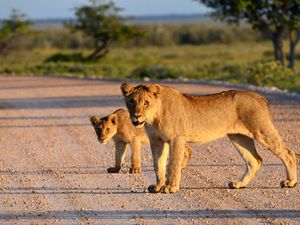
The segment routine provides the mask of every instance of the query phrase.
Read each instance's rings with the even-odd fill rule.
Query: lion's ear
[[[161,87],[159,84],[152,84],[148,87],[148,91],[150,92],[157,97],[158,96],[160,95]]]
[[[116,125],[117,121],[117,116],[116,115],[112,115],[110,118],[111,123],[114,125]]]
[[[94,126],[101,121],[101,119],[95,116],[91,116],[93,117],[90,117],[90,121],[93,126]]]
[[[121,88],[121,89],[123,96],[127,97],[133,90],[134,88],[131,84],[125,83],[123,83],[120,88]]]

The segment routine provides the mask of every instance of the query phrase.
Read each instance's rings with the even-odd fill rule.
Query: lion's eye
[[[149,106],[149,102],[147,101],[145,101],[144,104],[145,107],[148,107]]]
[[[106,133],[109,133],[110,129],[108,128],[106,128]]]

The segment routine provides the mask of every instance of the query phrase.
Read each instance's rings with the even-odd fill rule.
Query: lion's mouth
[[[145,123],[145,121],[141,122],[137,121],[133,121],[135,122],[132,122],[135,127],[142,127]]]

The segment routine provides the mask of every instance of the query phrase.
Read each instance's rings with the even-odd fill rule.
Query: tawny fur
[[[202,96],[193,96],[182,93],[175,89],[157,84],[133,86],[129,84],[125,83],[120,86],[133,123],[136,127],[141,127],[145,125],[146,130],[149,137],[153,156],[153,162],[157,179],[157,183],[148,188],[150,192],[159,192],[170,193],[178,191],[180,186],[181,172],[180,167],[183,156],[184,143],[190,142],[205,143],[227,135],[246,163],[246,172],[239,182],[229,182],[229,188],[244,188],[256,174],[261,166],[262,160],[255,148],[254,139],[260,142],[282,160],[286,169],[287,179],[281,182],[281,187],[294,187],[297,182],[296,157],[294,152],[285,143],[279,135],[273,124],[271,114],[269,108],[268,103],[264,97],[255,93],[235,90],[227,91],[215,94]],[[167,154],[165,150],[165,144],[170,145],[169,158],[168,173],[166,178]]]
[[[123,165],[126,149],[129,143],[131,150],[131,164],[130,173],[141,173],[141,148],[142,144],[149,143],[149,140],[145,132],[144,128],[137,128],[132,125],[128,111],[124,109],[119,109],[107,116],[102,118],[94,116],[91,117],[90,120],[94,128],[99,141],[105,144],[111,139],[113,139],[115,146],[115,166],[107,169],[108,173],[118,173]],[[191,151],[189,147],[185,144],[185,154],[184,159],[182,163],[182,168],[185,168],[191,156]]]

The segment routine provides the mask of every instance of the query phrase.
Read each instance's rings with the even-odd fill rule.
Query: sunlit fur
[[[118,173],[123,165],[126,150],[128,143],[131,148],[131,164],[130,173],[141,173],[141,157],[140,153],[142,144],[149,143],[147,135],[145,133],[144,128],[137,128],[133,126],[129,117],[128,111],[124,109],[119,109],[107,116],[102,118],[96,117],[94,116],[90,118],[90,120],[95,130],[97,136],[100,143],[107,143],[111,139],[113,139],[115,146],[115,166],[107,169],[108,173]]]
[[[287,179],[281,182],[281,187],[294,187],[297,182],[296,160],[294,151],[289,148],[279,135],[273,124],[268,104],[265,98],[255,93],[251,92],[232,90],[210,95],[200,96],[193,96],[182,93],[175,89],[157,84],[140,85],[135,87],[127,83],[125,83],[120,86],[133,123],[140,127],[144,125],[150,140],[154,167],[157,179],[157,183],[148,188],[150,192],[159,192],[170,193],[178,191],[180,186],[181,172],[180,167],[183,156],[184,143],[191,142],[205,143],[227,135],[246,163],[246,172],[240,181],[228,183],[230,188],[244,188],[256,174],[261,166],[262,160],[255,148],[254,139],[260,142],[282,160],[286,169]],[[166,143],[170,146],[168,174],[166,180],[166,166],[167,162]]]

